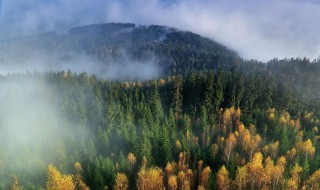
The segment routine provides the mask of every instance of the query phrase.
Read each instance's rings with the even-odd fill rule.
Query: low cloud
[[[51,1],[41,0],[24,1],[22,0],[3,0],[1,14],[1,35],[8,34],[22,33],[27,34],[46,31],[58,31],[62,32],[74,26],[93,23],[112,22],[133,22],[139,24],[155,24],[166,25],[192,31],[213,39],[224,44],[237,51],[241,55],[248,59],[253,58],[266,61],[274,57],[282,58],[287,57],[306,56],[312,58],[317,58],[320,50],[320,40],[317,33],[320,29],[319,23],[320,19],[320,4],[316,1],[310,0],[302,1],[292,0],[278,1],[274,0],[264,1],[245,0],[240,2],[233,0],[216,0],[212,1],[180,0],[173,1],[163,0],[138,0],[134,1],[122,0],[111,1],[97,0],[55,0]]]
[[[70,71],[77,74],[86,73],[90,75],[94,75],[100,79],[117,80],[145,80],[157,78],[162,74],[162,70],[155,56],[150,55],[149,59],[141,61],[131,59],[124,50],[121,53],[121,60],[117,61],[109,61],[106,63],[100,60],[95,56],[82,53],[69,51],[62,53],[58,51],[52,51],[36,49],[26,49],[23,45],[13,46],[13,49],[3,52],[0,56],[0,74],[3,75],[18,73],[37,72],[48,72],[52,71],[56,72],[63,71]]]
[[[61,157],[68,155],[75,154],[71,150],[66,148],[64,144],[71,143],[76,137],[80,143],[81,140],[88,141],[90,134],[89,130],[79,127],[76,134],[71,131],[70,124],[61,111],[61,106],[62,94],[55,93],[54,88],[50,88],[50,84],[46,84],[46,80],[37,80],[36,77],[32,77],[25,75],[10,75],[0,78],[0,88],[1,92],[0,97],[0,169],[1,183],[6,182],[8,175],[12,173],[32,175],[33,176],[23,176],[28,179],[38,179],[40,175],[45,173],[44,171],[49,163],[54,163],[60,161]]]

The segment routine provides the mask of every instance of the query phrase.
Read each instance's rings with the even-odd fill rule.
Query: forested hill
[[[220,44],[191,32],[181,31],[170,27],[153,25],[149,26],[137,26],[134,24],[126,24],[109,23],[105,24],[83,26],[70,29],[68,33],[64,35],[58,35],[54,33],[49,33],[3,41],[0,45],[0,52],[6,56],[0,58],[12,59],[16,59],[17,54],[19,54],[19,60],[23,60],[27,58],[31,55],[37,55],[34,51],[48,52],[52,53],[56,52],[58,56],[64,59],[68,59],[70,52],[81,52],[96,57],[106,65],[113,63],[120,63],[128,60],[132,60],[144,62],[151,60],[157,63],[162,69],[163,73],[180,74],[193,70],[214,69],[224,65],[227,66],[234,62],[237,56],[235,52]]]
[[[70,69],[74,72],[86,72],[90,74],[94,74],[100,78],[109,78],[110,72],[119,76],[117,80],[140,80],[141,71],[146,70],[142,80],[179,74],[184,74],[196,71],[202,71],[224,69],[243,72],[248,74],[253,73],[280,81],[287,87],[293,90],[305,101],[309,101],[309,107],[319,107],[317,102],[320,95],[318,84],[320,80],[320,60],[311,61],[305,58],[274,59],[264,63],[254,60],[244,60],[234,51],[210,39],[205,38],[191,32],[183,31],[171,27],[154,25],[148,26],[139,26],[134,24],[106,23],[75,27],[71,29],[65,34],[57,34],[53,32],[16,38],[8,40],[2,40],[0,44],[0,53],[1,73],[11,72],[32,71],[37,69],[58,71]],[[110,65],[119,66],[115,70],[110,69]],[[27,65],[22,69],[16,69],[22,65]],[[126,76],[129,72],[133,73],[130,77]],[[82,70],[76,70],[80,67],[87,68]],[[130,68],[138,67],[133,72]],[[89,64],[93,62],[99,62],[99,64]],[[129,70],[126,74],[125,70]]]
[[[233,51],[213,41],[195,34],[164,26],[137,26],[133,24],[120,24],[111,23],[77,27],[64,34],[49,33],[1,41],[0,50],[0,189],[42,189],[55,190],[122,189],[154,190],[163,189],[178,190],[197,189],[320,189],[320,121],[319,102],[320,60],[311,61],[305,58],[274,59],[264,63],[254,60],[244,60]],[[145,78],[126,77],[130,73],[140,77],[144,70],[152,74]],[[118,78],[110,79],[108,70],[117,71]],[[138,70],[129,69],[138,66]],[[114,70],[115,65],[121,66]]]
[[[79,50],[85,50],[86,52],[95,53],[102,59],[108,62],[108,58],[117,59],[121,56],[121,50],[125,49],[131,58],[141,60],[150,58],[150,53],[153,53],[159,60],[159,64],[165,68],[165,73],[169,72],[173,74],[182,73],[193,70],[214,69],[229,62],[237,56],[235,52],[220,44],[191,32],[180,31],[176,29],[164,26],[150,25],[152,26],[137,26],[133,24],[116,24],[112,23],[110,24],[92,25],[79,27],[71,29],[68,36],[71,40],[77,44],[75,48],[80,48]]]

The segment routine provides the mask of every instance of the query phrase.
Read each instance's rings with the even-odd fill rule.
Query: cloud
[[[83,127],[77,127],[77,130],[71,130],[74,126],[74,122],[68,119],[63,113],[62,101],[64,98],[63,93],[55,90],[55,86],[45,80],[40,80],[36,77],[32,77],[25,75],[10,75],[0,79],[0,89],[2,92],[0,96],[0,152],[1,183],[6,182],[6,176],[11,173],[24,174],[26,179],[38,179],[45,176],[44,168],[50,163],[61,162],[60,159],[67,155],[75,155],[71,149],[67,149],[64,145],[70,145],[76,138],[78,143],[84,142],[88,141],[91,134],[87,128]],[[88,92],[89,95],[94,93]]]
[[[106,5],[100,0],[95,0],[91,1],[85,0],[80,0],[76,1],[72,0],[32,0],[28,1],[20,0],[4,0],[2,4],[1,19],[2,25],[7,26],[1,30],[6,29],[12,32],[20,32],[28,34],[30,33],[39,32],[50,30],[58,31],[65,30],[70,27],[81,24],[89,24],[93,22],[100,22],[104,21],[105,10],[102,8]]]
[[[306,56],[312,58],[318,58],[320,47],[320,39],[318,36],[320,16],[320,4],[313,0],[300,1],[296,0],[286,0],[282,1],[270,0],[265,1],[245,0],[241,1],[231,0],[178,0],[174,1],[162,0],[117,0],[113,1],[97,0],[32,0],[28,1],[20,0],[4,0],[2,5],[0,31],[2,35],[9,32],[12,34],[17,32],[27,34],[36,32],[53,30],[58,31],[64,31],[71,27],[90,23],[113,22],[133,22],[139,24],[156,24],[172,26],[180,29],[192,31],[213,39],[234,49],[242,56],[248,59],[254,58],[265,61],[274,57],[282,58],[287,57]]]
[[[111,61],[107,64],[97,58],[97,57],[83,53],[76,52],[69,50],[63,52],[51,50],[46,50],[39,48],[27,48],[24,44],[11,47],[10,46],[2,47],[0,46],[1,51],[0,52],[0,75],[4,75],[17,73],[38,72],[47,72],[52,71],[56,72],[63,71],[70,71],[77,74],[84,73],[94,75],[100,79],[117,80],[147,80],[159,77],[162,72],[161,68],[156,57],[150,52],[149,59],[142,61],[132,60],[125,50],[120,51],[121,56],[121,60],[115,61]]]

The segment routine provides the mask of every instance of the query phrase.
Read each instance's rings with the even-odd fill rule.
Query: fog
[[[80,108],[84,115],[88,105],[91,109],[87,111],[92,112],[92,105],[83,104],[77,97],[81,95],[83,99],[95,102],[96,98],[92,88],[86,89],[85,94],[79,94],[83,89],[79,87],[73,92],[74,84],[68,87],[57,87],[52,79],[49,81],[45,78],[52,72],[70,71],[72,73],[94,75],[99,79],[106,80],[146,80],[158,77],[161,73],[157,58],[151,53],[147,54],[149,58],[141,61],[131,59],[125,49],[119,51],[121,59],[104,61],[98,59],[96,55],[78,51],[57,49],[43,46],[35,43],[27,43],[14,40],[13,42],[4,41],[0,46],[0,162],[0,184],[6,184],[10,175],[15,174],[20,175],[22,182],[35,182],[41,184],[46,181],[46,172],[48,164],[52,163],[63,171],[70,171],[74,163],[90,156],[94,156],[94,144],[89,149],[88,145],[93,137],[92,131],[98,127],[94,124],[87,123],[79,118],[68,117],[67,115],[78,113]],[[67,109],[65,106],[72,107]]]
[[[8,184],[10,174],[17,174],[23,183],[33,183],[43,185],[46,179],[47,166],[52,163],[65,172],[70,170],[75,162],[95,155],[93,141],[92,132],[99,127],[94,124],[83,121],[77,113],[87,114],[86,106],[92,108],[87,112],[91,112],[94,105],[81,105],[81,101],[89,100],[94,103],[96,98],[91,87],[81,94],[76,90],[72,91],[73,85],[69,89],[65,87],[57,87],[46,79],[46,73],[65,71],[78,74],[85,73],[89,75],[95,75],[98,79],[107,80],[147,80],[159,77],[162,71],[158,63],[157,57],[150,53],[149,58],[141,61],[133,59],[128,55],[125,49],[119,51],[121,59],[103,61],[94,54],[69,48],[61,49],[50,46],[54,43],[60,43],[67,34],[66,30],[78,25],[96,23],[103,20],[104,11],[93,17],[85,15],[75,18],[79,11],[84,11],[91,7],[90,13],[97,12],[93,10],[99,5],[90,1],[83,4],[73,1],[53,1],[45,5],[41,0],[29,1],[3,1],[1,6],[0,29],[0,154],[0,184]],[[49,31],[56,31],[58,41],[49,41],[48,47],[39,33]],[[68,117],[68,114],[75,114],[77,118]],[[1,185],[0,189],[6,188]],[[66,16],[67,11],[70,15]],[[81,98],[77,96],[86,96]]]
[[[78,127],[77,131],[71,131],[72,123],[64,116],[61,102],[63,98],[61,93],[59,93],[47,82],[36,77],[15,74],[0,78],[0,140],[0,183],[9,183],[8,179],[11,174],[19,175],[22,181],[36,180],[45,181],[46,166],[51,163],[63,166],[71,163],[66,163],[66,156],[76,155],[74,151],[64,145],[74,143],[76,138],[79,144],[88,140],[91,134],[85,127]],[[80,157],[73,157],[74,160]]]
[[[320,40],[318,36],[320,16],[320,4],[312,0],[304,1],[287,0],[280,2],[274,0],[261,2],[252,0],[247,0],[240,2],[232,0],[199,1],[193,0],[180,0],[174,1],[162,0],[139,0],[135,1],[123,0],[112,1],[98,0],[3,0],[1,5],[0,18],[0,40],[0,47],[5,40],[23,36],[32,36],[40,33],[54,31],[63,36],[72,27],[88,24],[110,22],[130,22],[146,25],[150,24],[165,25],[195,32],[215,40],[235,50],[245,58],[266,61],[275,57],[281,58],[288,57],[306,56],[313,59],[318,57],[320,49]],[[71,161],[74,162],[83,155],[64,145],[87,142],[91,135],[88,129],[82,126],[75,132],[70,130],[75,122],[67,120],[63,112],[62,103],[64,97],[45,80],[35,77],[27,77],[29,72],[68,71],[79,74],[84,72],[102,79],[115,80],[146,80],[161,77],[162,70],[155,55],[150,55],[148,60],[140,61],[131,59],[125,49],[121,51],[122,57],[121,61],[115,61],[104,62],[93,55],[85,52],[57,50],[37,48],[28,48],[20,46],[8,47],[4,45],[0,52],[0,179],[5,182],[9,173],[35,174],[34,178],[38,179],[38,171],[44,173],[48,164],[53,163],[59,165],[64,169],[67,165],[72,167],[72,163],[63,163],[64,157],[72,155]],[[83,151],[90,150],[84,144]]]
[[[69,51],[65,52],[41,50],[39,49],[31,49],[27,50],[23,48],[15,47],[11,51],[0,54],[0,74],[4,75],[12,73],[42,72],[47,72],[51,71],[55,72],[66,71],[70,71],[77,74],[84,73],[95,76],[100,79],[115,80],[146,80],[156,78],[160,76],[163,71],[157,63],[157,59],[154,55],[150,56],[150,59],[143,61],[131,60],[125,51],[121,51],[121,61],[112,61],[104,62],[93,55],[89,55],[83,52]]]
[[[294,0],[277,1],[273,0],[265,1],[245,0],[240,2],[233,0],[215,0],[211,1],[203,0],[177,0],[173,1],[163,0],[138,0],[134,1],[122,0],[111,1],[99,0],[55,0],[51,1],[43,0],[33,0],[29,1],[19,0],[3,0],[1,8],[0,27],[0,36],[8,36],[32,34],[39,32],[55,31],[63,33],[72,27],[87,24],[109,22],[131,22],[145,25],[152,24],[165,25],[195,32],[220,42],[239,52],[242,57],[249,59],[257,59],[261,61],[267,61],[275,57],[279,58],[290,57],[302,57],[306,56],[312,59],[319,57],[320,43],[318,35],[320,16],[319,10],[320,5],[317,1],[311,0],[300,1]]]

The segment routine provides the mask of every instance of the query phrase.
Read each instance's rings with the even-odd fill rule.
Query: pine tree
[[[280,145],[280,149],[281,155],[285,155],[286,153],[290,148],[290,144],[287,132],[287,128],[288,127],[284,126],[282,128],[281,136]]]
[[[207,83],[206,88],[204,94],[204,102],[206,109],[210,112],[214,111],[213,103],[214,103],[213,97],[215,92],[214,87],[215,84],[214,83],[215,77],[214,72],[209,72],[207,78],[206,85]]]
[[[225,73],[221,70],[219,70],[217,74],[216,80],[215,83],[215,90],[214,99],[215,111],[218,112],[219,108],[220,110],[221,105],[224,100],[224,96],[225,80]]]
[[[165,157],[165,162],[169,162],[170,161],[173,159],[172,156],[172,144],[168,133],[167,128],[165,125],[163,128],[162,126],[162,149],[164,154],[163,154]]]
[[[182,94],[183,84],[183,80],[181,76],[175,76],[173,83],[172,100],[172,105],[174,113],[176,118],[180,118],[178,117],[181,116],[182,112],[182,106],[183,98]]]

